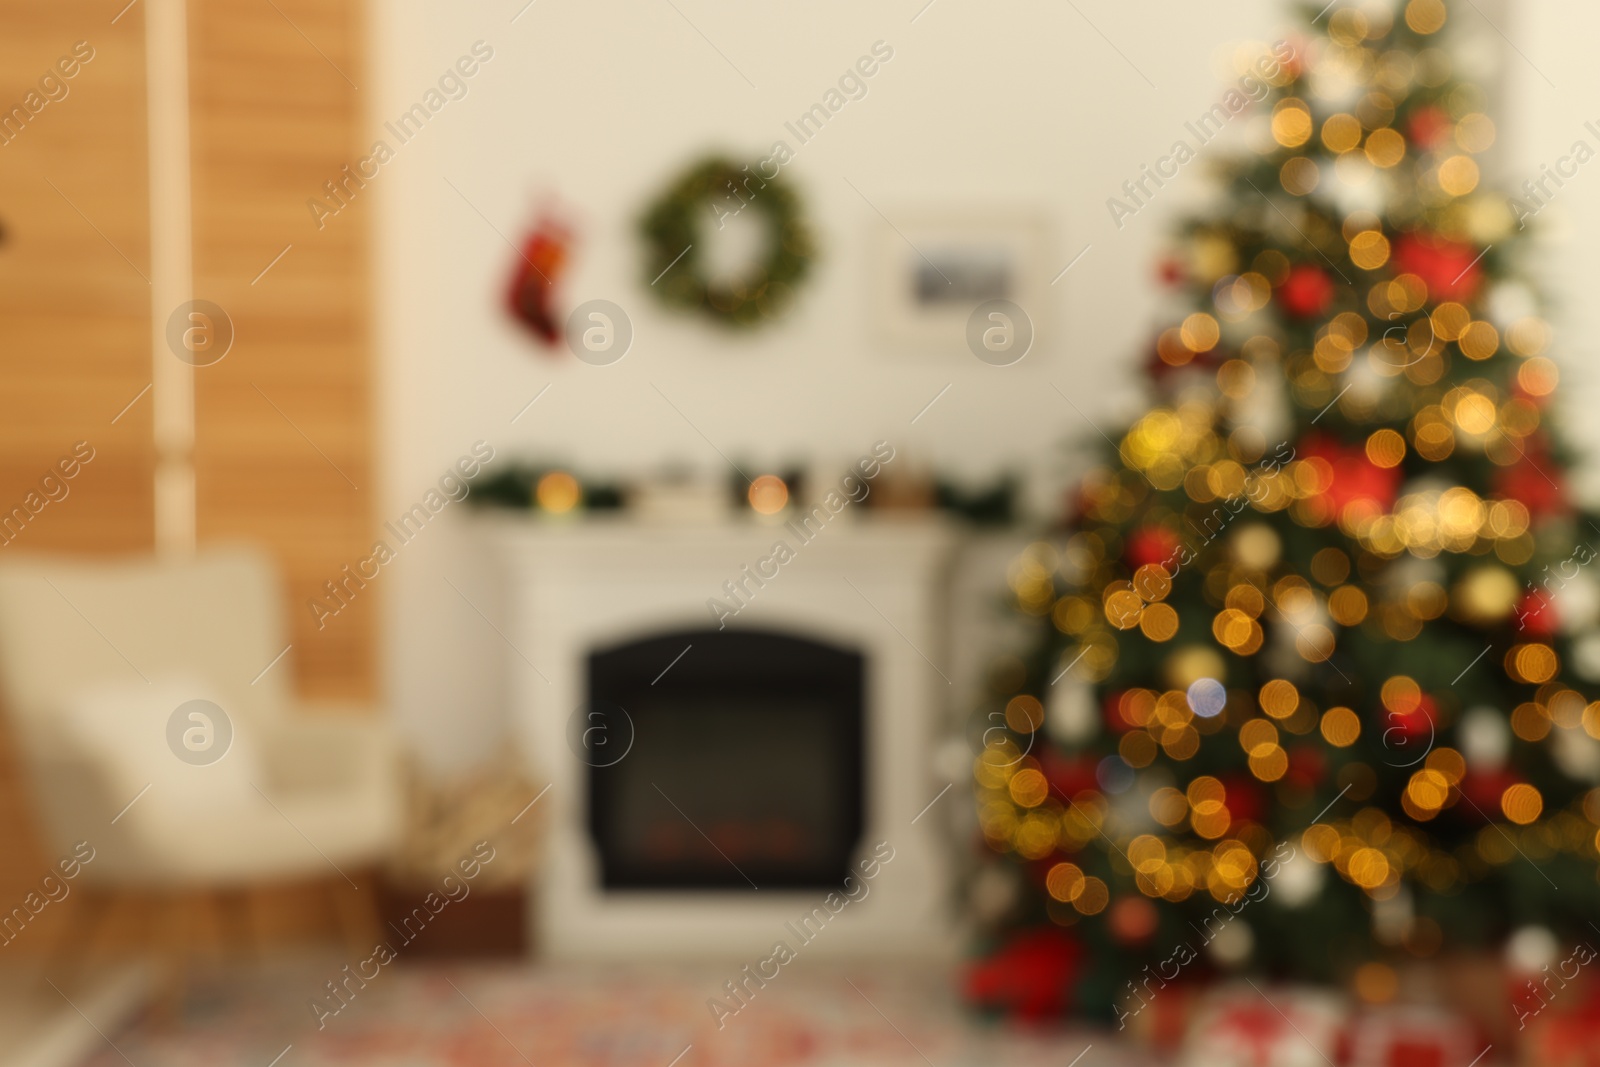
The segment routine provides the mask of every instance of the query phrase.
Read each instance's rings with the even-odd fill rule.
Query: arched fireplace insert
[[[848,871],[865,822],[865,664],[860,653],[783,632],[745,629],[668,632],[595,651],[588,656],[588,707],[605,710],[604,722],[631,725],[631,747],[621,759],[595,759],[588,770],[589,825],[601,859],[602,886],[607,890],[724,890],[838,888]]]

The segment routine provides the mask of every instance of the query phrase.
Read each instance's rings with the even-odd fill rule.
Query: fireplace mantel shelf
[[[906,557],[909,563],[946,552],[960,536],[961,526],[939,515],[895,515],[858,518],[846,511],[819,530],[810,530],[808,541],[794,528],[800,514],[779,516],[777,521],[738,516],[720,520],[690,521],[641,520],[624,515],[583,516],[570,519],[506,512],[481,515],[478,520],[501,545],[536,544],[542,549],[605,556],[623,550],[630,552],[655,550],[673,554],[702,549],[707,552],[752,551],[765,555],[777,541],[784,541],[799,555],[828,555],[888,551]]]

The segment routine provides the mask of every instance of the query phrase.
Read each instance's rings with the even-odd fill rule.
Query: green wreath
[[[710,158],[690,168],[645,213],[640,228],[647,245],[645,279],[650,290],[669,306],[700,310],[728,327],[760,326],[781,312],[793,299],[795,286],[808,274],[816,250],[811,228],[802,220],[798,196],[776,175],[766,178],[759,165],[743,167],[723,158]],[[726,217],[746,210],[761,212],[769,237],[766,257],[734,280],[707,279],[700,251],[705,226],[720,224]]]

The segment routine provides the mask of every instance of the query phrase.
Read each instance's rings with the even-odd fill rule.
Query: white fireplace
[[[807,932],[805,955],[950,955],[957,947],[950,906],[950,862],[936,805],[965,802],[962,784],[939,796],[948,783],[932,770],[932,748],[953,697],[942,639],[943,588],[955,537],[933,518],[837,520],[805,541],[800,530],[751,518],[699,524],[654,524],[614,517],[565,522],[502,516],[485,520],[507,572],[507,666],[514,721],[539,776],[552,786],[540,802],[550,832],[533,899],[538,943],[551,957],[664,957],[767,954],[778,940],[797,945],[795,934]],[[858,835],[848,856],[854,900],[842,885],[783,889],[743,875],[716,889],[615,887],[615,865],[603,858],[590,820],[596,764],[611,763],[633,739],[626,709],[595,719],[590,704],[591,656],[635,641],[658,657],[661,692],[695,660],[691,633],[681,654],[649,639],[689,631],[717,631],[719,621],[731,632],[786,636],[860,656],[862,809]],[[661,839],[709,842],[736,869],[734,849],[715,846],[718,831],[683,810],[687,802],[640,773],[661,796]],[[574,742],[592,720],[613,747],[597,750]],[[772,558],[780,540],[793,555],[780,563]],[[714,635],[702,643],[715,647],[730,643]],[[694,668],[704,682],[709,660]],[[725,765],[743,771],[736,756]]]

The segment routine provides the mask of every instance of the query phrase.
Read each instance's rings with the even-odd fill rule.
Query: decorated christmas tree
[[[972,996],[1029,1015],[1072,1013],[1127,1021],[1172,982],[1226,972],[1382,988],[1405,962],[1474,947],[1495,952],[1518,932],[1541,943],[1595,936],[1600,782],[1600,706],[1583,693],[1600,678],[1600,598],[1590,565],[1600,533],[1569,501],[1550,403],[1559,382],[1550,329],[1519,262],[1515,204],[1483,187],[1477,160],[1497,135],[1480,88],[1456,76],[1446,30],[1458,7],[1437,0],[1349,1],[1306,9],[1304,35],[1262,50],[1262,98],[1240,117],[1254,144],[1220,166],[1216,208],[1184,225],[1164,274],[1182,308],[1152,344],[1153,407],[1121,434],[1074,495],[1068,523],[1013,562],[1009,587],[1035,641],[1025,654],[998,666],[975,766],[978,818],[992,861],[978,878],[979,909],[991,923],[987,962],[973,970]]]

